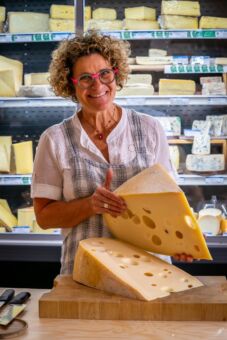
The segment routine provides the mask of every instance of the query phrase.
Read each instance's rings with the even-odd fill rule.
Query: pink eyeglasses
[[[93,74],[87,73],[82,74],[78,79],[72,78],[71,79],[74,84],[74,85],[78,85],[81,89],[86,89],[92,86],[93,84],[95,79],[99,79],[101,83],[106,84],[108,84],[114,81],[115,77],[115,75],[119,72],[118,68],[115,68],[111,69],[103,69],[98,72]]]

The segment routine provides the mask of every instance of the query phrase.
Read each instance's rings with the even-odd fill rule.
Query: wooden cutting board
[[[111,294],[79,284],[73,281],[71,276],[65,275],[60,275],[55,279],[53,289],[49,292],[44,294],[39,301],[39,316],[42,318],[58,318],[81,319],[106,320],[137,320],[194,321],[227,321],[227,282],[224,277],[198,277],[205,285],[205,286],[177,293],[174,293],[167,297],[158,299],[148,302],[126,298]]]

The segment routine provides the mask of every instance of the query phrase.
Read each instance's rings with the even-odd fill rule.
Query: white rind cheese
[[[26,12],[8,12],[9,26],[9,33],[27,33],[44,32],[48,32],[49,30],[49,15],[44,13]]]
[[[163,57],[167,56],[167,52],[166,50],[158,49],[149,49],[148,52],[148,56],[151,57],[158,57],[162,56]]]
[[[194,155],[188,154],[186,160],[186,169],[190,171],[197,172],[210,172],[221,171],[225,170],[225,162],[224,155],[222,154],[199,155]]]
[[[191,16],[195,16],[197,17],[201,15],[200,10],[200,5],[198,1],[178,1],[173,0],[169,1],[162,1],[161,10],[161,14],[168,15],[174,15]]]
[[[114,294],[123,296],[129,298],[149,301],[170,295],[173,292],[178,292],[197,287],[202,286],[202,284],[199,280],[178,268],[165,262],[158,258],[136,247],[120,241],[109,238],[91,238],[80,241],[78,249],[75,257],[73,275],[73,280],[88,286]]]
[[[180,161],[180,156],[179,147],[176,145],[171,145],[169,146],[170,158],[171,162],[176,171],[179,169]]]

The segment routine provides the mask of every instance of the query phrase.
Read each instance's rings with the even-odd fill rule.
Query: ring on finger
[[[108,203],[104,203],[103,206],[105,209],[108,209],[109,207]]]

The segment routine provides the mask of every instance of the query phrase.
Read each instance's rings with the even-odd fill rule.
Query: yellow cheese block
[[[21,208],[17,210],[18,224],[16,225],[21,226],[30,226],[32,229],[35,220],[35,216],[34,209],[33,207],[29,207],[25,208]]]
[[[155,21],[156,19],[156,9],[148,7],[142,6],[139,7],[125,8],[124,13],[125,13],[125,17],[126,19],[143,20],[150,20]]]
[[[127,85],[137,85],[135,84],[144,85],[151,85],[152,81],[152,77],[151,74],[129,74],[127,80]]]
[[[217,17],[206,16],[202,16],[200,19],[199,28],[204,29],[227,29],[227,18]]]
[[[8,203],[6,199],[0,199],[0,205],[5,208],[8,212],[12,213]]]
[[[14,153],[15,157],[16,171],[17,174],[31,174],[33,170],[33,156],[32,141],[27,141],[25,142],[24,142],[13,144]]]
[[[45,32],[49,31],[49,15],[44,13],[26,12],[8,12],[9,26],[9,33],[26,33]]]
[[[0,97],[14,97],[16,96],[15,81],[14,74],[13,70],[0,70]]]
[[[167,15],[161,15],[160,18],[160,22],[161,28],[166,29],[198,29],[198,19],[194,17],[185,16]]]
[[[11,94],[18,91],[20,86],[22,85],[23,77],[23,65],[20,61],[12,59],[2,56],[0,56],[0,71],[7,71],[12,70],[13,72],[13,78],[14,86],[9,84],[13,83],[12,82],[12,80],[8,80],[5,80],[6,84],[5,87],[4,84],[0,86],[0,92],[4,92],[4,88],[5,88],[6,94],[11,92]],[[11,78],[12,79],[12,77],[9,72],[7,76],[7,78]],[[10,86],[9,90],[8,86]]]
[[[116,20],[117,16],[117,13],[115,9],[111,8],[98,8],[94,10],[93,10],[92,14],[92,18],[96,20]]]
[[[49,19],[49,28],[51,32],[75,32],[75,22],[74,20],[64,19],[51,19],[53,18]]]
[[[167,296],[174,292],[179,292],[204,285],[199,280],[178,268],[130,244],[109,238],[91,238],[80,241],[78,249],[75,257],[73,275],[73,280],[88,286],[108,292],[112,294],[120,295],[129,298],[149,301]]]
[[[173,79],[160,79],[159,84],[159,94],[162,95],[194,95],[196,90],[196,86],[195,81],[191,80]]]
[[[111,31],[116,30],[122,30],[123,28],[123,21],[119,20],[98,20],[92,19],[88,21],[85,26],[85,31],[89,29],[103,30],[107,30]]]
[[[195,218],[191,210],[185,195],[172,178],[161,165],[157,164],[152,167],[146,169],[141,172],[127,181],[114,191],[126,201],[128,210],[120,216],[115,218],[108,214],[104,214],[104,221],[113,235],[117,238],[137,246],[151,252],[167,255],[172,255],[182,253],[191,254],[194,258],[201,259],[212,259],[201,231]]]
[[[50,18],[55,19],[75,19],[75,7],[71,5],[60,5],[52,4],[50,8]],[[84,10],[84,14],[85,20],[89,20],[91,17],[91,7],[89,6],[85,6]]]
[[[198,1],[176,1],[173,0],[169,1],[162,1],[161,10],[161,14],[168,15],[176,15],[191,16],[195,16],[197,17],[201,15],[200,10],[200,5]]]
[[[48,79],[50,75],[49,72],[46,72],[42,73],[35,73],[25,74],[24,77],[24,82],[25,86],[38,85],[49,85],[49,83]]]
[[[4,144],[0,144],[0,172],[4,172],[9,173],[10,171],[10,161],[8,157],[7,150],[6,146]]]
[[[124,29],[129,30],[150,30],[159,29],[160,27],[158,22],[156,21],[143,20],[125,19],[124,22]]]
[[[136,85],[132,85],[124,86],[121,90],[117,92],[117,97],[126,96],[152,96],[154,93],[154,87],[151,85],[142,85],[138,84],[136,87]]]
[[[4,6],[0,6],[0,22],[4,22],[6,17],[6,8]]]
[[[4,207],[1,204],[0,207],[0,226],[6,227],[7,230],[11,231],[13,227],[17,225],[17,220],[15,216]]]

